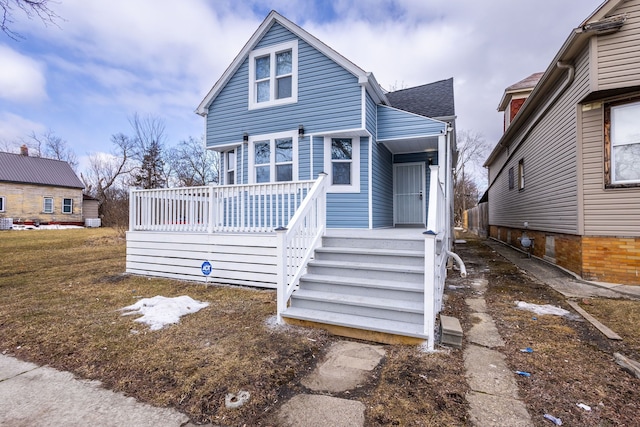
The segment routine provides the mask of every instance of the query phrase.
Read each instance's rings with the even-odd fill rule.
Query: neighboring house
[[[45,158],[29,156],[27,146],[22,146],[20,154],[0,152],[0,215],[6,218],[12,218],[14,224],[56,224],[83,225],[83,184],[67,162]]]
[[[508,125],[504,134],[485,163],[489,170],[489,219],[491,236],[515,245],[526,226],[527,235],[534,238],[532,253],[590,280],[640,285],[640,0],[610,0],[605,2],[579,26],[573,30],[518,112]]]
[[[451,172],[455,159],[455,115],[452,79],[386,94],[374,77],[277,12],[271,12],[196,109],[206,122],[206,147],[221,153],[221,185],[170,190],[138,190],[132,192],[127,262],[127,272],[216,282],[278,288],[278,317],[331,324],[348,330],[362,328],[432,339],[432,329],[423,320],[433,321],[425,299],[434,298],[428,305],[439,310],[446,258],[451,247]],[[356,294],[371,298],[358,308]],[[424,286],[436,280],[435,287],[425,295]],[[423,233],[427,228],[433,232],[425,237]]]

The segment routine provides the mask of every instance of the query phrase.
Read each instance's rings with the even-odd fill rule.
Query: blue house
[[[195,111],[206,119],[206,148],[220,152],[221,185],[192,188],[132,191],[130,225],[128,236],[127,272],[223,283],[278,288],[278,319],[322,324],[337,333],[362,337],[361,325],[374,325],[372,333],[427,339],[432,338],[434,316],[439,311],[445,262],[451,248],[452,168],[455,161],[455,116],[452,79],[392,92],[384,91],[371,73],[365,71],[292,22],[272,10]],[[207,277],[199,269],[204,259],[214,266]],[[438,289],[425,292],[425,286],[434,286]],[[355,300],[366,300],[358,309]]]

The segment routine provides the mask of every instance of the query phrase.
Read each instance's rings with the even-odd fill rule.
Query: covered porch
[[[403,250],[394,247],[394,241],[413,241],[414,251],[411,272],[412,281],[419,291],[413,294],[412,323],[420,319],[410,336],[433,343],[435,316],[440,311],[448,252],[449,229],[446,218],[445,189],[438,176],[439,166],[430,166],[427,227],[415,228],[356,229],[326,229],[326,175],[322,174],[314,181],[250,185],[219,186],[150,190],[132,190],[130,196],[130,229],[127,235],[127,273],[212,283],[253,286],[277,289],[277,317],[282,322],[292,307],[292,294],[301,287],[301,278],[309,275],[310,261],[322,258],[323,247],[331,238],[349,242],[348,247],[358,240],[368,240],[381,247],[368,248],[384,257]],[[386,316],[377,321],[379,332],[393,333],[393,328],[388,328],[394,321]],[[386,272],[391,283],[394,275],[407,275],[400,269]],[[331,320],[322,319],[318,323],[328,324]],[[367,276],[363,262],[363,279]],[[344,320],[336,319],[338,323],[345,324]],[[379,252],[386,248],[392,252]],[[208,263],[212,268],[203,268]]]

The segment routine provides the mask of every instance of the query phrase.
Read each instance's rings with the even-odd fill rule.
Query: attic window
[[[255,50],[249,54],[249,109],[255,109],[297,102],[298,70],[298,42],[293,41]]]

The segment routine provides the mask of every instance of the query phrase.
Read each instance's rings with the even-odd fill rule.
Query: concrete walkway
[[[42,367],[29,363],[23,362],[11,357],[0,355],[0,425],[16,427],[56,427],[60,426],[73,427],[89,426],[114,427],[128,426],[143,427],[177,427],[190,425],[189,419],[186,415],[170,409],[158,408],[138,402],[133,398],[104,389],[99,381],[76,380],[71,373],[58,371],[49,367]]]
[[[365,416],[365,405],[359,401],[328,396],[321,393],[339,393],[351,390],[366,382],[371,371],[378,365],[386,353],[381,346],[347,341],[338,341],[331,346],[323,362],[319,364],[311,374],[302,380],[301,384],[310,390],[319,394],[303,394],[295,396],[283,405],[278,414],[279,425],[289,427],[359,427],[364,426]]]
[[[507,366],[504,355],[499,351],[505,344],[487,310],[486,302],[483,296],[488,284],[482,273],[470,271],[477,297],[465,299],[470,310],[471,316],[474,320],[472,328],[466,333],[468,344],[464,350],[464,359],[467,381],[471,390],[466,397],[470,407],[469,415],[472,423],[478,427],[502,426],[525,427],[534,425],[524,403],[518,399],[518,389],[514,374]]]

